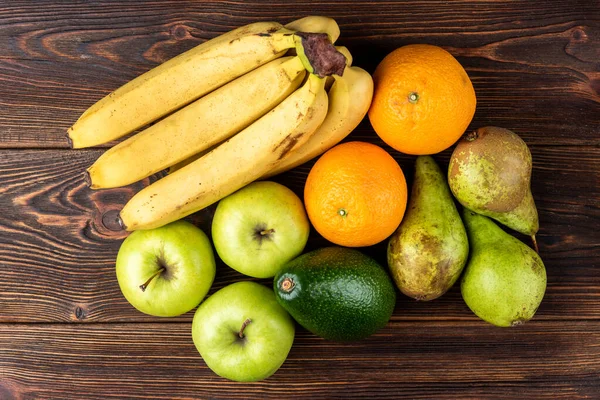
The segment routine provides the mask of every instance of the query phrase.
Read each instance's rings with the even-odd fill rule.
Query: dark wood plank
[[[298,2],[292,7],[274,7],[272,1],[181,1],[176,3],[143,1],[102,3],[72,0],[67,6],[44,0],[33,2],[10,2],[0,6],[0,148],[63,148],[67,146],[64,137],[66,130],[87,107],[122,84],[162,62],[204,41],[238,26],[258,20],[278,20],[285,22],[309,14],[331,15],[339,21],[342,33],[339,43],[348,46],[353,53],[356,64],[372,72],[379,61],[394,48],[411,43],[429,43],[443,46],[457,56],[472,78],[478,97],[478,108],[472,126],[497,125],[522,131],[530,143],[564,145],[599,145],[600,109],[599,105],[600,77],[599,66],[600,12],[595,2],[583,1],[549,2],[541,0],[512,2],[507,5],[494,1],[479,1],[475,8],[470,1],[440,2],[396,1],[375,4],[368,1]],[[359,132],[366,134],[372,132],[367,124]]]
[[[97,399],[120,398],[142,399],[209,398],[237,399],[250,398],[360,399],[365,398],[456,399],[595,399],[600,391],[600,321],[576,322],[536,322],[516,328],[497,328],[471,323],[414,323],[397,321],[390,324],[375,335],[357,343],[339,343],[327,342],[300,330],[287,360],[277,373],[265,381],[251,384],[230,382],[212,374],[192,344],[190,323],[171,324],[15,325],[0,325],[0,397],[4,399],[75,398]]]
[[[16,0],[0,4],[0,271],[0,399],[245,398],[279,398],[542,399],[597,399],[600,392],[600,233],[600,7],[590,0],[448,1],[387,0],[378,2],[361,0],[299,1],[292,8],[284,1],[259,0],[159,1]],[[330,15],[339,22],[342,33],[339,43],[350,47],[356,64],[370,71],[393,49],[412,42],[441,45],[457,57],[472,78],[478,97],[478,109],[470,129],[494,124],[514,130],[530,144],[534,160],[533,191],[540,213],[541,229],[538,238],[548,273],[548,291],[534,320],[516,329],[497,329],[477,319],[466,307],[456,286],[439,300],[423,303],[400,296],[390,323],[376,335],[356,343],[339,344],[318,339],[299,326],[290,357],[273,378],[256,384],[236,384],[217,377],[207,368],[191,342],[191,312],[178,318],[158,319],[136,312],[120,294],[114,272],[114,261],[124,233],[104,224],[133,194],[158,177],[121,189],[93,192],[85,187],[80,173],[100,155],[101,150],[66,151],[65,131],[90,104],[134,77],[193,46],[236,27],[258,20],[288,21],[310,14]],[[301,194],[311,163],[274,178]],[[212,292],[230,283],[246,278],[220,263]],[[363,140],[382,145],[366,119],[347,140]],[[208,232],[213,207],[189,218]],[[393,152],[411,181],[414,158]],[[384,264],[385,243],[363,250]],[[307,250],[327,245],[314,231]],[[447,166],[450,150],[435,157]]]
[[[120,293],[114,274],[114,264],[117,252],[125,233],[108,229],[103,223],[103,217],[118,210],[138,190],[148,184],[149,180],[125,188],[93,192],[84,186],[81,172],[101,154],[101,150],[66,151],[62,150],[2,150],[0,154],[0,266],[4,272],[0,283],[0,322],[87,322],[148,321],[156,319],[144,316],[128,305]],[[600,256],[600,238],[597,232],[600,214],[600,149],[596,147],[531,146],[534,157],[534,181],[533,190],[540,212],[542,227],[539,236],[541,252],[548,271],[549,290],[536,318],[543,320],[599,319],[600,271],[596,263]],[[458,288],[454,289],[440,300],[429,303],[418,303],[400,295],[395,315],[398,320],[476,320],[462,301]],[[301,195],[310,163],[275,179]],[[224,265],[220,265],[213,291],[235,281],[246,278]],[[212,207],[190,218],[209,233]],[[392,151],[410,179],[415,159]],[[385,243],[363,250],[385,264]],[[329,244],[313,231],[307,250]],[[436,157],[442,165],[447,165],[449,152]],[[352,135],[348,140],[365,138]],[[190,314],[179,319],[189,320]]]

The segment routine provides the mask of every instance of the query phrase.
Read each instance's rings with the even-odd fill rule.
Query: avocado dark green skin
[[[372,259],[357,250],[339,247],[327,247],[307,253],[287,263],[274,278],[274,290],[278,301],[300,325],[315,334],[326,339],[337,341],[350,341],[366,338],[387,324],[394,310],[396,295],[394,286],[385,269]]]

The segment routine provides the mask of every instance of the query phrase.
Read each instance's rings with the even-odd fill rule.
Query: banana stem
[[[322,78],[335,74],[341,76],[346,66],[346,58],[343,53],[339,52],[331,42],[328,35],[324,33],[317,33],[295,32],[296,53],[303,63],[307,71]]]

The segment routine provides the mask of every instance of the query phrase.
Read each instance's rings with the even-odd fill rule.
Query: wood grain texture
[[[531,144],[548,144],[550,136],[554,145],[599,145],[598,126],[600,122],[600,70],[599,65],[600,13],[594,1],[520,1],[504,6],[495,1],[478,1],[476,7],[469,1],[438,2],[396,1],[377,3],[363,1],[295,2],[293,7],[274,7],[271,1],[178,1],[176,5],[168,2],[104,2],[73,1],[61,3],[45,0],[14,2],[0,9],[0,148],[67,148],[64,136],[67,128],[93,103],[133,78],[166,60],[230,29],[258,20],[277,20],[285,23],[297,17],[315,13],[335,17],[341,26],[342,35],[339,41],[353,52],[355,64],[373,72],[378,62],[393,49],[409,43],[429,43],[443,46],[456,56],[471,76],[478,98],[477,112],[471,127],[497,125],[522,131]]]
[[[205,398],[240,399],[252,398],[359,399],[368,398],[459,399],[595,399],[600,390],[600,321],[578,322],[537,322],[514,329],[501,329],[469,322],[459,325],[443,322],[393,322],[370,338],[354,343],[337,343],[327,342],[301,330],[297,334],[289,357],[279,371],[268,380],[251,384],[230,382],[215,375],[209,370],[193,345],[190,325],[186,323],[166,324],[22,325],[0,325],[0,397],[4,399],[75,398],[98,399],[160,399]]]
[[[4,272],[0,287],[0,322],[104,322],[158,320],[141,314],[128,304],[120,293],[114,273],[115,258],[125,233],[108,229],[102,219],[119,210],[133,194],[149,183],[149,179],[125,188],[96,191],[89,190],[83,181],[82,173],[103,150],[66,151],[60,150],[0,150],[0,264]],[[542,255],[548,271],[548,292],[536,318],[560,320],[579,318],[600,319],[600,305],[597,294],[600,290],[600,272],[594,264],[600,256],[600,240],[597,233],[600,217],[600,151],[597,147],[531,146],[534,159],[533,192],[540,212],[541,228],[538,238]],[[428,303],[417,303],[401,295],[395,314],[396,319],[435,319],[476,320],[460,298],[460,291],[456,288],[439,300]],[[308,164],[275,178],[302,196],[304,180],[312,164]],[[246,278],[220,263],[213,291],[235,281]],[[209,234],[211,218],[214,206],[190,217]],[[402,155],[389,149],[400,163],[410,181],[415,157]],[[363,249],[385,266],[385,243]],[[314,230],[306,250],[328,245]],[[447,167],[449,155],[447,151],[436,157],[442,166]],[[352,135],[347,140],[366,139]],[[192,318],[190,313],[182,319]]]
[[[342,0],[285,2],[281,0],[167,1],[10,0],[0,4],[0,400],[61,399],[233,399],[252,398],[361,399],[365,398],[450,399],[599,399],[600,388],[600,104],[600,8],[597,1],[581,0],[386,1]],[[343,344],[324,341],[298,326],[295,344],[285,365],[271,378],[261,383],[239,384],[223,380],[210,371],[192,345],[190,313],[170,320],[145,316],[128,304],[120,293],[114,271],[115,256],[126,233],[114,229],[114,215],[132,195],[162,175],[152,177],[129,187],[95,192],[85,186],[81,173],[101,154],[102,149],[68,151],[64,133],[87,107],[129,80],[180,53],[233,28],[259,20],[276,20],[283,23],[311,14],[329,15],[338,21],[342,34],[338,42],[352,51],[355,64],[373,72],[379,61],[394,48],[411,43],[432,43],[446,48],[464,65],[473,82],[478,100],[476,115],[469,129],[492,124],[512,129],[530,145],[534,162],[532,190],[540,213],[539,245],[548,273],[548,291],[533,321],[512,329],[495,328],[477,319],[465,305],[456,286],[440,299],[420,303],[400,295],[389,325],[364,341]],[[365,140],[385,147],[400,163],[410,184],[415,157],[401,155],[381,143],[366,119],[347,140]],[[274,178],[300,195],[312,161],[305,165]],[[220,262],[212,292],[244,277]],[[188,218],[208,232],[214,206]],[[362,250],[385,265],[385,243]],[[306,250],[329,245],[313,230]],[[446,168],[450,150],[434,156]]]

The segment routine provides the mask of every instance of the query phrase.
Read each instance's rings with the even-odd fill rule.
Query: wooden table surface
[[[116,1],[0,0],[0,399],[249,398],[353,398],[468,399],[493,398],[600,399],[600,3],[596,0],[568,1],[283,1]],[[470,128],[495,125],[512,129],[526,141],[533,155],[533,192],[540,214],[539,246],[549,276],[546,296],[534,319],[523,326],[500,329],[480,321],[466,307],[456,286],[442,298],[425,304],[400,295],[388,326],[366,340],[343,344],[325,341],[299,328],[288,360],[272,378],[253,384],[232,383],[212,374],[196,351],[191,338],[191,313],[170,320],[145,316],[129,305],[120,293],[114,270],[115,256],[126,233],[106,228],[103,221],[154,178],[118,190],[92,191],[86,187],[81,174],[105,149],[68,150],[64,132],[88,106],[124,83],[156,65],[216,35],[259,19],[285,22],[310,14],[328,15],[338,20],[342,34],[338,43],[347,46],[354,55],[354,63],[372,72],[380,60],[393,49],[409,43],[432,43],[443,47],[456,56],[470,75],[478,97],[477,111]],[[300,194],[312,162],[275,178]],[[221,264],[211,293],[234,281],[248,279]],[[366,119],[348,139],[369,141],[383,146]],[[412,176],[414,157],[402,155],[385,146],[400,163],[408,177]],[[205,229],[210,225],[211,208],[190,218]],[[363,250],[385,263],[385,244]],[[327,244],[313,233],[307,249]],[[434,157],[446,167],[450,150]]]

